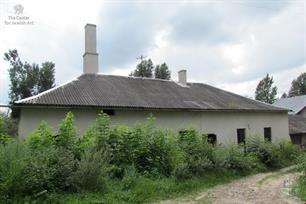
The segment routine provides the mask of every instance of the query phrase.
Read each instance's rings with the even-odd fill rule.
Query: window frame
[[[264,138],[265,142],[270,142],[271,144],[272,140],[272,128],[270,127],[264,127]]]
[[[241,144],[245,145],[246,143],[246,128],[238,128],[236,129],[237,139],[237,144]],[[241,137],[243,138],[241,142]]]
[[[207,141],[208,143],[213,145],[217,145],[217,135],[213,133],[209,133],[208,135],[207,133]]]

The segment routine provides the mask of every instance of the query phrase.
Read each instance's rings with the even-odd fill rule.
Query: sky
[[[306,0],[162,0],[109,0],[105,1],[97,0],[46,0],[42,1],[32,0],[0,0],[0,104],[8,104],[9,79],[7,70],[9,66],[3,59],[3,54],[10,49],[17,49],[22,60],[40,64],[46,61],[51,61],[55,63],[55,76],[57,86],[82,74],[82,56],[84,52],[84,27],[86,23],[97,24],[97,45],[99,56],[99,72],[103,74],[123,75],[127,76],[139,62],[138,57],[142,55],[152,59],[155,64],[167,63],[171,71],[172,80],[177,80],[177,72],[182,69],[187,69],[187,82],[202,82],[248,97],[253,97],[258,82],[268,73],[273,76],[275,84],[278,88],[278,96],[289,90],[292,80],[306,70]],[[4,22],[11,22],[10,16],[15,16],[14,6],[20,4],[24,9],[22,15],[28,18],[30,25],[8,25]]]

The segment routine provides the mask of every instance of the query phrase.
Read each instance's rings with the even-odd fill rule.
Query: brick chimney
[[[83,55],[83,72],[84,74],[91,73],[97,73],[99,72],[98,59],[98,55],[96,47],[96,25],[92,24],[86,24],[85,27],[85,52]]]
[[[180,70],[178,73],[178,81],[181,85],[186,86],[187,86],[187,71],[185,70]]]

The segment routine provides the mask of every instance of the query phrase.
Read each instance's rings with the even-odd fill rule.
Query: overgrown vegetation
[[[298,161],[298,168],[303,174],[298,180],[293,189],[295,194],[299,197],[304,201],[306,201],[306,153],[302,154],[304,155],[301,155]]]
[[[61,123],[58,131],[54,131],[46,122],[42,122],[29,136],[26,140],[13,139],[9,140],[3,139],[0,148],[0,203],[26,202],[75,203],[90,203],[94,202],[115,203],[141,203],[191,192],[196,189],[204,189],[220,183],[226,182],[244,175],[281,167],[292,164],[301,154],[300,150],[295,146],[289,143],[272,144],[255,137],[247,141],[247,148],[236,145],[223,146],[210,144],[207,140],[207,136],[201,134],[193,128],[183,129],[176,133],[166,130],[160,129],[155,126],[155,119],[151,114],[145,124],[136,124],[133,128],[120,125],[112,126],[109,116],[103,113],[99,114],[94,124],[80,137],[72,113],[68,113],[66,117]],[[0,122],[0,133],[2,127]]]

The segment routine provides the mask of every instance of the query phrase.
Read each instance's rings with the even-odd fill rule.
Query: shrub
[[[169,176],[172,171],[174,167],[175,153],[172,142],[170,138],[172,136],[170,132],[160,130],[154,126],[155,117],[150,116],[147,121],[145,125],[141,129],[138,125],[132,129],[132,140],[139,139],[140,143],[137,148],[132,150],[133,154],[133,162],[138,172],[145,174],[160,175]],[[134,146],[136,146],[135,143],[134,141]]]
[[[107,167],[108,156],[107,151],[103,151],[94,149],[93,148],[89,148],[85,150],[85,151],[82,155],[80,160],[78,164],[77,170],[73,173],[72,174],[72,178],[71,178],[74,182],[73,184],[75,189],[79,192],[85,192],[83,191],[94,192],[98,191],[100,192],[104,191],[106,188],[106,181],[107,171],[108,165]]]
[[[18,129],[17,120],[12,118],[5,114],[1,113],[0,114],[0,135],[2,134],[8,136],[14,137],[17,136]]]
[[[50,126],[44,121],[42,121],[38,127],[38,128],[33,131],[29,136],[28,140],[27,140],[31,148],[34,149],[49,146],[52,144],[54,135]]]
[[[0,145],[0,199],[6,200],[16,195],[21,195],[26,188],[25,183],[25,171],[27,164],[26,159],[29,153],[27,146],[21,141],[17,140],[12,140],[4,145]]]
[[[302,149],[297,145],[290,143],[292,142],[282,141],[284,142],[280,142],[279,145],[280,152],[281,162],[283,166],[287,166],[296,163],[298,159],[303,153]]]
[[[247,152],[251,152],[257,156],[263,164],[270,168],[279,168],[281,167],[290,165],[295,163],[296,162],[298,157],[302,154],[302,150],[296,145],[295,145],[290,142],[285,141],[278,143],[273,143],[267,142],[263,140],[258,137],[252,137],[247,140]]]
[[[217,147],[214,152],[214,162],[216,169],[225,170],[231,170],[235,172],[236,173],[246,174],[263,168],[260,164],[260,162],[254,154],[245,154],[244,149],[242,146],[238,145],[231,145],[229,146],[225,146],[227,147],[221,146]]]
[[[95,147],[97,143],[96,140],[95,133],[94,135],[95,130],[93,126],[92,126],[87,129],[82,137],[78,138],[76,145],[77,151],[81,154],[83,153],[88,149]]]
[[[191,177],[195,175],[199,176],[203,174],[214,167],[212,162],[213,156],[213,151],[214,147],[207,142],[207,138],[204,136],[200,136],[196,130],[192,128],[187,130],[183,129],[179,131],[178,140],[179,146],[181,151],[183,155],[183,159],[182,163],[178,165],[175,171],[175,176],[178,178],[187,178]]]
[[[17,140],[13,140],[4,145],[0,145],[0,197],[5,201],[14,197],[34,196],[44,191],[49,192],[68,191],[72,189],[73,180],[71,180],[71,175],[76,169],[76,161],[72,153],[64,149],[58,148],[54,146],[46,146],[43,148],[32,149],[34,148],[28,148],[28,143]]]
[[[5,117],[0,114],[0,144],[4,144],[10,139],[7,128],[5,127],[6,121],[5,122]]]
[[[136,185],[137,181],[139,178],[139,176],[135,167],[134,166],[133,164],[132,166],[130,166],[126,168],[125,169],[124,175],[122,181],[122,188],[123,190],[127,190],[131,189]]]
[[[98,116],[95,123],[93,127],[92,133],[95,138],[97,147],[98,149],[102,149],[106,147],[108,138],[109,138],[110,132],[110,119],[108,115],[102,112],[98,115]]]
[[[100,113],[93,127],[86,132],[86,137],[81,143],[82,145],[92,143],[89,141],[96,141],[96,148],[100,150],[108,150],[110,159],[109,162],[111,166],[110,171],[111,176],[119,178],[122,178],[126,169],[133,165],[138,173],[149,175],[170,175],[173,169],[174,164],[173,157],[174,159],[173,152],[172,143],[169,138],[170,132],[160,130],[154,126],[154,118],[151,116],[144,125],[136,124],[134,128],[129,128],[125,126],[120,126],[110,127],[110,123],[109,116],[103,113]]]
[[[77,160],[74,159],[74,155],[69,151],[65,149],[56,147],[54,146],[50,146],[32,151],[30,156],[28,159],[28,164],[25,171],[26,178],[25,183],[27,187],[26,192],[27,195],[33,195],[45,190],[53,192],[62,191],[70,191],[74,183],[71,176],[77,168]]]
[[[252,153],[258,157],[263,164],[270,168],[277,168],[281,167],[281,155],[279,147],[276,144],[264,141],[264,140],[258,137],[250,137],[247,141],[247,152]]]
[[[54,136],[53,142],[56,146],[61,147],[65,149],[75,151],[76,147],[76,143],[78,139],[77,133],[77,129],[75,124],[74,117],[72,112],[68,112],[66,116],[59,126],[58,134]]]
[[[306,178],[306,153],[302,153],[304,154],[301,154],[297,160],[298,160],[298,169],[302,172],[303,172],[305,177],[304,181]]]

